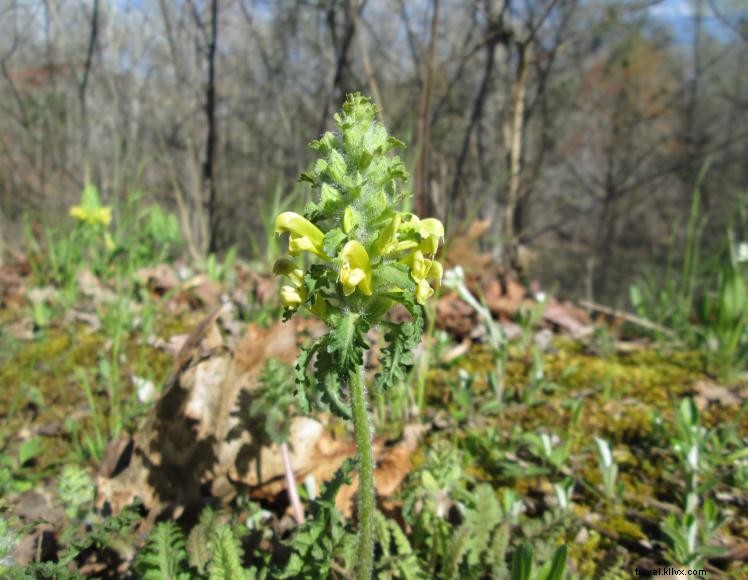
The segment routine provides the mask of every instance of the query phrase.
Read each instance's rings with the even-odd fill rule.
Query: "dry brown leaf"
[[[741,403],[741,399],[727,387],[707,380],[699,380],[692,386],[696,394],[694,398],[695,402],[700,410],[703,410],[712,403],[716,403],[723,406],[739,406]]]
[[[250,324],[241,342],[232,350],[220,344],[205,345],[219,314],[216,309],[188,338],[177,356],[174,373],[145,425],[130,444],[123,444],[107,460],[98,481],[97,506],[107,505],[116,513],[138,496],[149,511],[149,526],[161,512],[179,513],[189,505],[203,500],[206,492],[223,502],[229,502],[241,488],[249,489],[254,497],[270,497],[285,490],[284,468],[280,453],[275,446],[262,444],[264,434],[259,433],[249,414],[253,393],[265,360],[272,357],[291,363],[297,355],[297,331],[294,323],[278,324],[268,330]],[[298,481],[312,473],[318,481],[328,480],[347,457],[356,454],[353,440],[334,438],[319,420],[309,417],[297,417],[292,420],[290,437],[291,463]],[[410,429],[400,444],[380,455],[382,444],[376,446],[380,464],[377,475],[385,492],[390,493],[410,470],[409,460],[420,432]],[[355,494],[355,485],[348,499],[341,498],[341,506]],[[109,473],[116,473],[113,478],[105,477]]]
[[[469,335],[476,323],[477,316],[474,310],[466,303],[454,292],[448,292],[441,296],[437,302],[436,309],[436,323],[439,328],[447,331],[461,339]]]
[[[482,289],[483,298],[486,305],[494,316],[505,318],[513,316],[518,312],[523,302],[525,295],[525,289],[518,281],[506,276],[495,278],[483,282]]]
[[[591,320],[587,312],[568,301],[564,302],[559,302],[551,298],[546,305],[543,315],[542,321],[575,336],[582,336],[589,333],[592,328]]]

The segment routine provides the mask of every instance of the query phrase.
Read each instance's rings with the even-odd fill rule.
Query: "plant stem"
[[[371,580],[373,571],[374,525],[375,496],[374,481],[374,463],[372,445],[372,435],[367,408],[366,391],[363,380],[362,369],[357,369],[350,374],[350,387],[352,402],[352,410],[359,465],[359,490],[357,566],[356,577],[361,580]]]
[[[303,509],[296,487],[296,483],[293,470],[290,459],[288,444],[284,442],[280,444],[280,449],[283,460],[286,478],[289,500],[290,501],[297,524],[301,525],[305,521]]]

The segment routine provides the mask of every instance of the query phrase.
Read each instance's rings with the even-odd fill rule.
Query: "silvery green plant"
[[[711,433],[700,424],[698,408],[692,398],[682,400],[677,410],[675,419],[676,433],[671,442],[673,448],[679,460],[686,486],[686,490],[684,511],[682,515],[670,514],[661,525],[661,529],[669,539],[672,550],[671,557],[675,562],[688,566],[692,569],[701,567],[707,558],[724,554],[722,547],[708,545],[724,521],[716,504],[710,499],[701,500],[700,476],[704,475],[711,469],[704,456]]]
[[[375,493],[373,476],[372,429],[363,372],[363,355],[367,345],[365,335],[374,324],[384,327],[387,344],[381,358],[382,366],[373,386],[380,392],[403,380],[414,361],[412,351],[420,341],[423,328],[423,306],[442,281],[442,265],[434,258],[445,233],[442,223],[433,218],[422,219],[398,208],[409,195],[399,187],[409,177],[401,158],[387,154],[404,143],[391,136],[376,118],[376,109],[370,100],[358,94],[348,95],[341,112],[335,115],[337,128],[309,145],[321,156],[300,179],[310,184],[317,200],[308,204],[303,215],[288,210],[276,216],[275,233],[289,234],[288,256],[276,260],[273,271],[288,281],[281,288],[279,297],[287,318],[304,309],[325,322],[329,331],[300,352],[296,370],[297,397],[303,412],[310,412],[312,402],[322,402],[336,415],[353,423],[357,447],[359,482],[357,577],[370,579],[373,569]],[[400,303],[411,315],[408,322],[393,323],[386,318],[390,307]],[[308,267],[298,258],[303,254],[315,261]]]
[[[558,505],[558,507],[561,512],[565,512],[569,510],[571,506],[574,486],[574,480],[570,476],[560,482],[554,483],[553,486],[554,491]]]
[[[616,497],[617,487],[618,466],[613,457],[611,449],[607,441],[601,438],[595,437],[595,442],[597,447],[599,468],[601,472],[603,481],[603,490],[606,498],[613,499]]]
[[[444,286],[457,292],[462,299],[476,311],[480,321],[486,326],[488,342],[494,352],[494,370],[489,375],[488,380],[494,391],[496,403],[500,408],[503,404],[504,392],[504,378],[508,357],[508,343],[507,338],[500,324],[495,321],[489,309],[478,301],[465,284],[465,274],[462,268],[458,265],[444,274]]]
[[[703,460],[703,451],[707,441],[708,433],[706,429],[700,425],[698,408],[692,398],[682,399],[676,414],[676,434],[672,441],[672,447],[680,461],[681,469],[686,483],[685,514],[694,514],[699,506],[699,476],[706,466]]]

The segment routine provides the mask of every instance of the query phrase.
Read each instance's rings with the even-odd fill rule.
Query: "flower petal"
[[[291,236],[291,243],[297,240],[295,244],[298,251],[307,250],[319,255],[324,255],[323,248],[324,236],[323,232],[308,220],[299,214],[292,212],[283,212],[276,218],[275,227],[276,233],[290,232]]]
[[[281,287],[280,294],[280,303],[285,308],[296,308],[306,300],[306,293],[305,289],[286,285]]]

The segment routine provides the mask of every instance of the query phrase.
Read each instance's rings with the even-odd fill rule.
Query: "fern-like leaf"
[[[211,560],[208,567],[209,577],[210,580],[243,580],[245,575],[242,565],[242,551],[229,525],[223,524],[216,529],[212,535],[210,545]]]
[[[146,580],[180,580],[190,578],[185,566],[187,555],[183,533],[173,521],[159,523],[152,532],[148,542],[136,561],[136,567],[140,576]]]
[[[217,514],[213,509],[206,507],[201,513],[198,522],[191,530],[187,540],[187,548],[189,556],[189,564],[203,574],[211,557],[209,546],[211,535],[216,526],[217,520]]]

